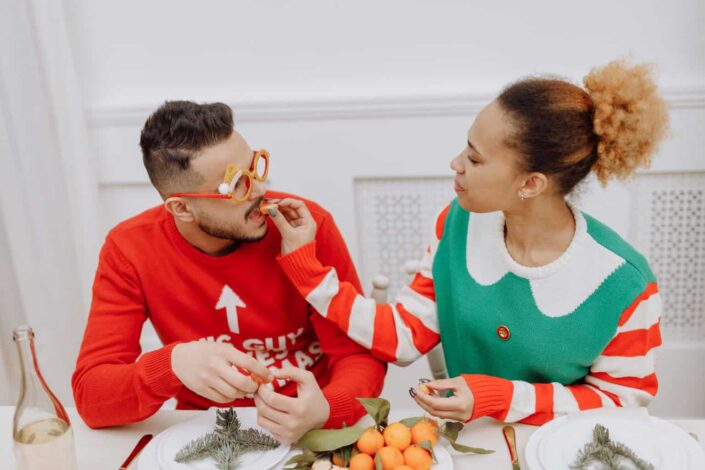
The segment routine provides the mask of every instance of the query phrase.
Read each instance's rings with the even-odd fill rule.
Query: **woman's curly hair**
[[[599,137],[597,162],[593,165],[593,170],[604,185],[611,178],[625,179],[631,175],[638,166],[650,166],[651,159],[667,130],[669,121],[666,102],[657,94],[656,86],[652,78],[651,68],[644,64],[629,67],[624,61],[613,61],[606,65],[592,70],[583,80],[594,106],[594,131]]]

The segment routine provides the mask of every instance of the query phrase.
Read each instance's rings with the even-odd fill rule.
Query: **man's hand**
[[[474,408],[474,396],[463,376],[455,378],[431,381],[423,384],[424,387],[420,387],[410,390],[412,396],[417,403],[427,412],[431,415],[443,419],[448,419],[463,422],[468,421],[472,416]],[[453,391],[453,395],[448,397],[439,396],[434,393],[426,393],[423,389],[432,391]]]
[[[303,201],[288,198],[280,200],[277,204],[278,208],[270,208],[269,214],[274,224],[280,232],[282,236],[282,254],[287,254],[309,243],[315,239],[317,228],[317,224]]]
[[[179,380],[188,388],[194,392],[217,403],[227,403],[254,393],[258,390],[259,385],[253,378],[238,371],[236,367],[258,375],[267,381],[271,380],[271,373],[260,363],[250,356],[238,350],[229,344],[203,341],[195,341],[176,345],[172,350],[171,361],[172,370]]]
[[[258,425],[270,431],[280,441],[286,443],[295,443],[309,430],[319,428],[325,424],[330,414],[330,407],[313,374],[306,370],[295,367],[286,367],[281,370],[273,372],[274,378],[288,379],[297,383],[297,397],[290,397],[276,392],[267,387],[260,387],[254,400],[258,411]]]

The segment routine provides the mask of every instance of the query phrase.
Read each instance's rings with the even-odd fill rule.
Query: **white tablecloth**
[[[118,469],[139,439],[144,434],[150,433],[155,435],[174,424],[194,417],[202,411],[180,411],[168,410],[160,411],[150,418],[142,422],[108,429],[92,430],[85,425],[78,415],[75,408],[68,408],[67,411],[71,419],[74,432],[79,470],[103,470]],[[493,420],[484,418],[466,425],[459,437],[458,442],[468,445],[496,450],[494,454],[484,455],[460,455],[452,452],[455,469],[510,469],[509,454],[501,432],[503,424]],[[14,457],[12,449],[12,422],[14,407],[4,406],[0,408],[0,467],[8,470],[14,468]],[[675,419],[669,421],[698,436],[702,447],[705,442],[705,419],[692,420]],[[517,444],[522,468],[526,468],[524,457],[524,448],[531,434],[538,428],[526,425],[514,425],[517,437]],[[401,416],[417,416],[421,414],[419,409],[413,410],[395,410]],[[241,408],[237,413],[255,413],[255,408]],[[136,458],[130,468],[137,468]]]

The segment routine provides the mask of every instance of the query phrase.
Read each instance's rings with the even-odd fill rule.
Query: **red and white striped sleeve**
[[[593,363],[582,384],[566,385],[555,383],[531,383],[481,375],[464,375],[475,399],[473,419],[483,416],[490,416],[505,422],[518,422],[540,425],[561,414],[600,407],[633,407],[646,406],[657,393],[658,383],[654,368],[654,352],[662,344],[660,330],[661,299],[656,283],[650,283],[621,315],[615,335]]]
[[[315,241],[291,253],[279,257],[280,266],[299,291],[320,315],[333,322],[352,339],[369,350],[377,357],[387,362],[406,364],[414,361],[434,347],[439,341],[439,326],[432,272],[433,259],[440,240],[449,206],[437,216],[433,237],[411,284],[402,288],[393,304],[377,304],[374,300],[360,295],[351,284],[339,281],[335,268],[322,265],[317,258]]]

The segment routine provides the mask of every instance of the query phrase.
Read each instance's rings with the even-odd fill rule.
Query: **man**
[[[266,192],[263,184],[269,169],[269,154],[265,151],[253,152],[240,134],[233,129],[232,109],[222,103],[202,104],[180,101],[165,103],[147,119],[141,134],[142,157],[151,181],[165,202],[112,228],[102,249],[93,289],[93,302],[72,382],[77,409],[87,424],[95,428],[140,421],[155,413],[165,401],[175,396],[178,409],[203,409],[213,406],[257,406],[259,423],[284,442],[294,442],[309,429],[321,427],[338,427],[355,422],[364,412],[355,397],[379,396],[386,367],[321,317],[315,314],[276,264],[282,238],[259,209],[263,199],[287,197],[282,193]],[[320,228],[317,239],[319,257],[336,268],[340,276],[360,288],[359,281],[343,240],[330,214],[314,203],[306,201]],[[148,318],[165,346],[140,356],[139,342],[142,325]],[[259,387],[259,378],[272,382]]]

